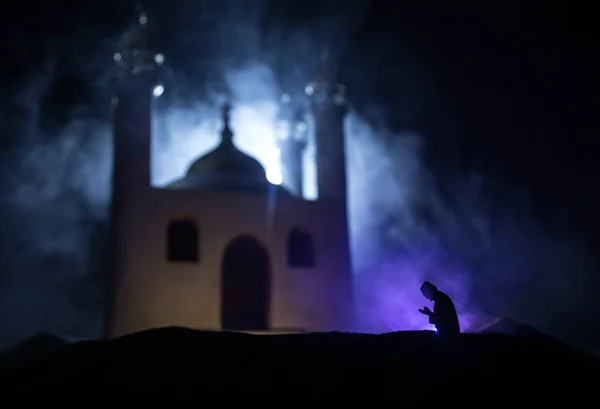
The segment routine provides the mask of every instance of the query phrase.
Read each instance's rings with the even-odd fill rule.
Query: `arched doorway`
[[[269,255],[263,246],[253,236],[243,235],[235,238],[228,244],[224,252],[222,260],[221,305],[221,326],[223,330],[265,330],[269,329],[270,292],[271,288]]]

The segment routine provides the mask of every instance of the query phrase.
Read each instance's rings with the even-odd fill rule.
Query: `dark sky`
[[[362,33],[366,38],[380,32],[401,44],[407,43],[418,56],[427,75],[434,79],[435,109],[429,110],[437,118],[420,118],[420,123],[449,160],[463,162],[467,167],[492,172],[500,166],[516,181],[535,184],[537,190],[555,200],[565,199],[569,202],[576,202],[579,195],[593,194],[596,190],[589,177],[593,177],[595,139],[589,137],[592,119],[593,71],[591,51],[592,25],[581,19],[586,10],[575,10],[571,7],[523,2],[506,2],[470,7],[461,2],[452,2],[445,6],[419,7],[415,1],[412,6],[400,6],[375,2],[371,16],[374,20]],[[384,91],[374,98],[393,100],[394,95],[402,95],[401,81],[393,81],[397,62],[390,54],[389,65],[383,67],[381,75],[374,76],[374,89]],[[411,122],[405,123],[391,119],[394,126],[413,126]]]
[[[328,43],[339,57],[341,78],[349,84],[352,107],[375,127],[384,127],[393,134],[414,131],[426,138],[425,163],[434,176],[441,195],[453,200],[455,181],[478,175],[486,181],[481,189],[485,200],[502,210],[507,190],[524,189],[531,198],[534,216],[545,230],[574,234],[593,255],[599,252],[596,143],[597,71],[592,11],[569,4],[513,1],[487,2],[360,1],[352,4],[340,1],[255,1],[197,2],[177,0],[168,3],[147,1],[146,10],[160,18],[152,40],[155,47],[165,52],[169,61],[163,73],[167,89],[173,89],[166,101],[200,99],[225,86],[219,72],[253,58],[264,60],[271,66],[282,89],[286,91],[310,79],[318,62],[319,48]],[[9,199],[15,190],[15,173],[29,147],[49,142],[74,118],[107,120],[111,62],[116,37],[133,17],[133,1],[46,2],[26,0],[5,5],[1,18],[2,47],[1,196]],[[35,295],[4,303],[1,314],[10,341],[38,329],[35,324],[18,324],[20,304],[36,304],[39,311],[54,299],[43,295],[59,282],[72,280],[68,274],[32,272],[13,261],[16,249],[35,251],[31,242],[19,242],[19,224],[14,206],[3,200],[4,231],[1,243],[3,262],[1,285],[5,300],[16,290],[16,276],[31,275],[42,289]],[[69,295],[94,306],[93,282],[69,287]],[[81,224],[90,223],[90,232],[103,222],[99,216],[79,217]],[[585,278],[598,288],[598,271],[591,267]],[[37,80],[42,82],[24,97],[21,92]],[[590,331],[580,337],[597,340],[598,332]],[[55,325],[69,332],[78,325]],[[89,262],[90,270],[98,270],[96,259]],[[29,126],[38,129],[33,134],[23,131]],[[78,206],[67,200],[79,212],[89,204]],[[94,332],[84,325],[81,334]],[[586,317],[595,317],[595,305]],[[545,280],[543,271],[534,280]],[[424,223],[430,218],[423,212]]]

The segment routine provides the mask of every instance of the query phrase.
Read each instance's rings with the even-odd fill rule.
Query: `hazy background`
[[[353,259],[362,330],[374,332],[429,327],[416,309],[426,304],[418,290],[422,279],[430,279],[455,298],[465,330],[482,315],[508,316],[530,324],[560,338],[588,347],[600,345],[597,209],[595,122],[595,89],[591,27],[573,7],[504,2],[473,8],[456,1],[451,5],[405,1],[189,1],[175,0],[166,4],[148,0],[145,8],[150,20],[152,47],[166,57],[160,76],[166,91],[157,102],[152,178],[160,186],[182,175],[192,160],[217,142],[219,104],[227,95],[233,100],[236,143],[270,169],[278,166],[273,144],[279,97],[284,91],[297,100],[314,74],[324,45],[339,57],[340,76],[350,87],[351,111],[346,122]],[[0,203],[2,217],[0,295],[0,348],[41,330],[80,337],[98,336],[104,303],[101,263],[104,256],[111,159],[110,99],[114,90],[112,59],[118,36],[134,18],[132,1],[89,1],[79,7],[59,1],[50,3],[30,0],[13,5],[0,16],[2,37]],[[314,195],[314,164],[307,155],[307,194]]]

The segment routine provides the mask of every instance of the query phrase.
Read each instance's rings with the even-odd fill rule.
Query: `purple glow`
[[[361,330],[376,333],[403,330],[435,330],[435,327],[428,322],[428,318],[417,310],[426,306],[433,309],[433,303],[423,297],[420,291],[420,286],[424,280],[430,280],[440,289],[452,297],[456,306],[462,331],[468,331],[469,327],[477,320],[476,316],[467,312],[464,307],[468,301],[470,294],[470,284],[465,270],[447,261],[441,261],[435,257],[425,255],[418,257],[405,257],[389,262],[385,262],[380,265],[362,273],[356,277],[357,297]]]

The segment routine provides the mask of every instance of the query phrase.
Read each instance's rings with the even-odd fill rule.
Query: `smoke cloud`
[[[362,330],[373,332],[431,327],[417,309],[428,303],[418,291],[423,280],[430,280],[455,299],[464,330],[487,314],[508,316],[525,321],[572,342],[584,342],[599,288],[586,278],[595,267],[591,256],[562,216],[546,226],[538,221],[526,188],[515,190],[483,176],[442,177],[425,162],[426,135],[408,131],[396,135],[379,116],[375,121],[370,113],[386,111],[375,102],[361,102],[349,115],[346,122],[351,233],[356,295]],[[46,55],[44,70],[33,70],[15,95],[8,96],[12,127],[7,128],[13,144],[2,153],[3,264],[0,285],[1,348],[40,330],[82,337],[99,336],[104,302],[100,274],[106,225],[112,147],[109,118],[111,33],[103,40],[106,46],[88,51],[89,57],[74,68],[90,87],[93,99],[64,105],[69,114],[50,127],[44,125],[49,113],[42,103],[62,73],[58,56]],[[161,187],[182,176],[192,161],[218,143],[219,103],[228,97],[234,104],[233,126],[238,147],[257,158],[269,171],[280,166],[273,140],[281,92],[302,92],[317,62],[319,44],[328,43],[342,50],[362,21],[366,1],[349,10],[329,5],[332,18],[307,18],[286,30],[287,21],[275,14],[266,15],[265,2],[255,2],[242,12],[233,2],[224,2],[218,9],[209,2],[182,2],[164,13],[159,30],[170,33],[158,42],[167,58],[163,75],[166,93],[157,101],[152,169],[153,184]],[[314,187],[314,156],[307,154],[307,184]],[[426,81],[412,91],[418,100],[429,91]],[[266,35],[260,26],[268,19],[271,29]]]

